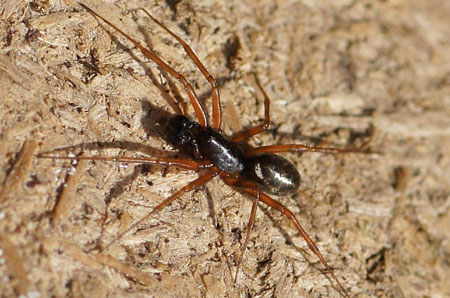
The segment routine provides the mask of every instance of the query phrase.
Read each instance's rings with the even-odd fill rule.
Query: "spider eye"
[[[169,142],[173,145],[177,146],[184,145],[192,141],[192,136],[189,130],[191,125],[191,121],[186,117],[182,115],[176,115],[169,120],[168,125],[168,136]]]
[[[192,137],[188,132],[184,131],[179,134],[175,135],[171,135],[169,138],[169,140],[172,144],[173,145],[177,146],[184,145],[191,142],[192,138]]]

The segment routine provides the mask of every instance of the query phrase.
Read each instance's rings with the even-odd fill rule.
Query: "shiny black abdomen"
[[[274,154],[262,154],[258,155],[247,157],[245,161],[245,168],[241,175],[244,177],[259,184],[263,190],[271,194],[278,195],[285,195],[295,193],[299,187],[300,183],[300,175],[294,165],[284,158]]]

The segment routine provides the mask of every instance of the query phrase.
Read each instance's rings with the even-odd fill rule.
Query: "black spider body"
[[[185,153],[196,159],[204,159],[208,160],[221,171],[231,174],[239,174],[244,178],[256,183],[265,191],[275,195],[284,195],[294,193],[298,188],[300,184],[300,176],[294,165],[284,158],[274,154],[267,153],[254,155],[247,157],[243,148],[240,144],[233,142],[221,133],[209,127],[202,127],[196,122],[189,120],[186,116],[180,115],[176,115],[169,120],[167,129],[168,131],[168,140],[175,146],[179,148]]]

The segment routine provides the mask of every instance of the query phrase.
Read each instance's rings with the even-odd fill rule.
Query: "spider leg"
[[[208,71],[205,66],[204,66],[188,44],[163,24],[152,16],[149,12],[143,8],[139,8],[146,14],[155,22],[174,38],[182,45],[184,49],[187,54],[195,64],[200,71],[211,86],[212,100],[212,128],[219,129],[221,124],[222,114],[221,106],[220,101],[220,94],[218,89],[216,80]]]
[[[203,127],[207,126],[207,120],[205,112],[201,106],[198,97],[195,92],[193,88],[189,83],[186,78],[171,67],[165,62],[154,54],[154,53],[147,49],[138,42],[115,25],[106,19],[101,16],[93,10],[88,7],[84,4],[79,2],[79,6],[80,5],[87,10],[92,14],[102,20],[111,27],[136,46],[147,58],[151,60],[155,63],[161,68],[166,71],[181,83],[186,92],[193,107],[196,115],[198,119],[199,124]]]
[[[167,206],[181,195],[184,193],[194,189],[200,186],[205,184],[218,174],[217,170],[212,169],[205,174],[194,180],[177,191],[163,201],[155,207],[146,215],[133,224],[128,228],[122,232],[104,247],[102,250],[103,251],[107,250],[113,243],[122,237],[130,231],[135,227],[140,224],[146,220],[151,216],[162,209]]]
[[[329,266],[320,252],[318,248],[300,224],[294,215],[290,210],[280,203],[271,198],[263,192],[259,192],[259,198],[262,202],[271,207],[284,214],[291,222],[294,225],[298,232],[305,241],[310,249],[317,257],[323,265],[328,273],[336,283],[338,287],[342,293],[345,297],[349,297],[347,292],[338,279],[334,273],[333,269]],[[255,197],[255,189],[243,188],[243,191]]]
[[[256,216],[257,204],[260,199],[260,194],[259,187],[255,184],[251,182],[242,180],[238,178],[234,178],[222,177],[223,181],[227,184],[234,187],[247,189],[250,191],[254,191],[254,194],[252,196],[252,207],[249,220],[247,226],[247,231],[245,240],[241,248],[241,253],[237,262],[237,265],[234,282],[236,283],[241,263],[242,263],[243,257],[250,238],[250,235],[253,229]]]
[[[285,144],[281,145],[275,145],[263,146],[251,149],[246,153],[247,156],[251,156],[260,153],[270,153],[293,152],[316,152],[332,154],[351,153],[362,153],[367,154],[378,153],[380,152],[367,151],[363,151],[355,149],[343,149],[327,147],[308,146],[300,144]]]
[[[194,161],[183,159],[178,159],[162,157],[117,157],[95,156],[53,156],[40,154],[36,156],[39,158],[55,159],[64,160],[90,160],[112,162],[135,163],[151,165],[170,166],[174,166],[178,168],[189,170],[198,170],[214,166],[209,162]]]
[[[264,90],[259,81],[256,75],[257,74],[254,74],[255,80],[257,85],[263,94],[264,98],[264,118],[263,122],[259,125],[252,127],[249,128],[242,131],[238,132],[232,136],[232,141],[238,143],[243,141],[254,135],[255,135],[265,130],[269,127],[270,123],[270,99]]]

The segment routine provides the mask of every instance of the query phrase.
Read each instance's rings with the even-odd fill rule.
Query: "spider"
[[[261,124],[245,129],[230,136],[225,136],[220,129],[222,118],[220,98],[217,82],[204,66],[188,44],[144,9],[142,9],[151,19],[182,45],[184,50],[211,86],[212,108],[212,119],[210,123],[194,89],[184,76],[175,70],[165,62],[115,25],[84,4],[79,3],[83,8],[107,24],[133,44],[147,57],[179,82],[183,87],[195,112],[196,121],[190,120],[186,115],[180,114],[170,118],[167,125],[167,139],[172,145],[192,159],[183,159],[164,157],[141,157],[67,156],[52,156],[40,153],[39,158],[79,160],[89,160],[156,165],[194,171],[198,171],[200,176],[175,192],[156,206],[145,216],[117,236],[115,241],[127,233],[134,227],[143,222],[178,198],[182,194],[193,190],[205,184],[215,177],[220,177],[227,185],[236,188],[249,195],[252,199],[250,218],[246,227],[247,233],[241,248],[240,255],[236,265],[235,282],[238,276],[239,268],[251,235],[255,220],[258,203],[263,203],[285,215],[290,221],[311,250],[325,268],[326,273],[333,279],[342,295],[348,297],[347,292],[322,255],[318,248],[291,211],[267,194],[279,196],[292,194],[296,192],[300,185],[300,175],[294,165],[286,159],[275,154],[283,152],[316,152],[337,154],[350,152],[367,153],[368,151],[309,146],[298,144],[289,144],[252,147],[246,141],[251,137],[268,129],[270,122],[270,100],[255,74],[255,81],[264,98],[264,119]],[[102,249],[105,250],[112,244],[113,240]]]

